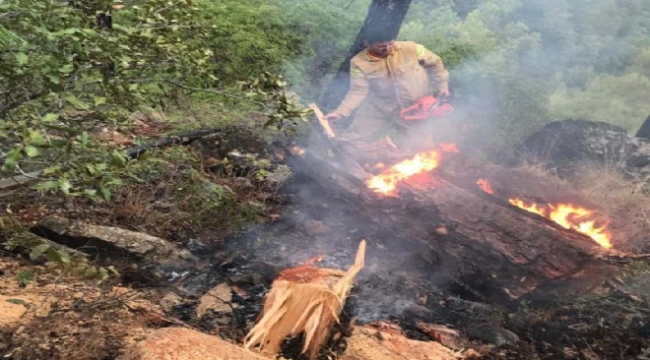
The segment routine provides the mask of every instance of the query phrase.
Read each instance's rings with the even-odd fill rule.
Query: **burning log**
[[[273,283],[270,292],[266,295],[262,314],[257,323],[251,330],[245,339],[244,345],[247,349],[259,345],[261,351],[268,354],[275,355],[281,351],[281,345],[288,337],[303,334],[303,344],[302,353],[307,355],[308,359],[314,359],[322,347],[328,339],[334,325],[339,322],[339,317],[352,287],[352,283],[354,278],[364,265],[366,243],[363,239],[359,246],[355,262],[346,273],[340,270],[317,268],[308,263],[301,266],[284,270]]]
[[[467,181],[458,181],[435,170],[445,158],[456,151],[453,146],[443,146],[425,156],[421,154],[399,164],[406,166],[407,176],[394,175],[397,165],[387,167],[378,175],[351,173],[345,167],[322,156],[314,149],[296,157],[296,168],[317,181],[332,195],[346,202],[363,216],[378,226],[395,233],[405,234],[426,244],[431,252],[432,273],[443,274],[465,292],[483,300],[505,303],[525,296],[532,299],[552,293],[578,294],[587,292],[614,274],[618,267],[606,259],[616,251],[600,245],[590,237],[511,204],[507,200],[488,194],[491,190],[488,183],[477,184],[475,179],[471,181],[472,186],[466,186]]]

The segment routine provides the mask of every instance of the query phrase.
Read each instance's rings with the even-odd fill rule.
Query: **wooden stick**
[[[249,349],[258,346],[261,352],[271,355],[277,355],[281,350],[281,346],[287,337],[304,334],[302,352],[309,359],[315,359],[331,334],[333,328],[340,320],[340,315],[353,285],[353,279],[363,267],[365,260],[366,241],[362,240],[359,246],[355,262],[346,273],[340,270],[319,268],[308,265],[304,265],[283,270],[273,283],[265,298],[261,316],[256,324],[249,332],[244,340],[244,347]]]
[[[308,105],[314,112],[319,122],[323,128],[328,138],[334,138],[335,134],[330,125],[328,121],[324,117],[324,115],[317,105],[314,103],[312,103]]]

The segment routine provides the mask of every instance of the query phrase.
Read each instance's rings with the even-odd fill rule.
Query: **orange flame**
[[[490,184],[488,180],[484,179],[479,179],[477,182],[478,186],[485,192],[489,194],[494,194],[494,191]]]
[[[392,166],[381,174],[373,177],[367,182],[367,186],[374,191],[386,195],[394,195],[399,182],[419,173],[430,171],[438,167],[439,165],[442,152],[458,152],[456,145],[452,143],[450,144],[442,144],[438,147],[441,149],[417,153],[413,158],[404,160]]]
[[[596,226],[596,220],[588,217],[593,216],[593,211],[571,204],[548,204],[544,207],[534,203],[528,205],[518,198],[513,198],[508,201],[513,205],[528,211],[535,213],[551,220],[565,228],[574,230],[584,234],[590,237],[601,246],[608,249],[612,247],[610,235],[607,229],[607,224],[600,226]]]
[[[527,204],[519,198],[509,198],[509,203],[527,211],[541,216],[551,220],[565,228],[574,230],[584,234],[590,237],[601,246],[608,249],[612,247],[611,241],[611,237],[606,224],[597,228],[595,219],[589,217],[593,215],[593,211],[571,204],[562,204],[552,205],[554,204],[541,205],[534,203]],[[490,183],[485,179],[480,179],[476,182],[482,190],[489,194],[494,193]]]

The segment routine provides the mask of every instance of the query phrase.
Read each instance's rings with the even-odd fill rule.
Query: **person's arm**
[[[416,48],[417,58],[420,63],[427,71],[430,75],[433,81],[442,95],[449,95],[449,90],[448,86],[449,74],[445,68],[441,57],[427,49],[423,45],[417,44]]]
[[[368,94],[369,85],[362,71],[352,61],[350,71],[350,89],[337,109],[332,112],[340,115],[346,117],[350,116],[353,111],[361,104]]]

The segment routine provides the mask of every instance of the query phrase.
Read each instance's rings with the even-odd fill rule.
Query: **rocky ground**
[[[358,242],[365,238],[369,243],[365,269],[360,273],[344,313],[344,320],[321,359],[450,359],[459,358],[510,359],[650,359],[650,315],[647,276],[650,270],[643,261],[633,263],[623,274],[580,298],[563,298],[544,303],[489,304],[469,294],[438,273],[433,256],[415,240],[376,229],[362,214],[354,213],[307,178],[295,176],[289,181],[282,177],[282,156],[246,131],[234,130],[219,138],[197,143],[185,151],[174,147],[162,153],[165,168],[142,166],[139,173],[146,181],[126,187],[111,204],[99,204],[80,199],[62,199],[25,192],[15,194],[2,210],[3,244],[0,261],[0,354],[9,359],[263,359],[261,355],[243,349],[239,344],[258,316],[263,298],[279,270],[322,256],[316,266],[343,269],[351,265]],[[291,341],[286,346],[285,358],[299,358]],[[277,177],[258,177],[260,168]],[[216,200],[218,209],[203,206]],[[30,248],[20,245],[30,238]],[[233,226],[235,217],[244,226]],[[263,159],[274,165],[258,163]]]

